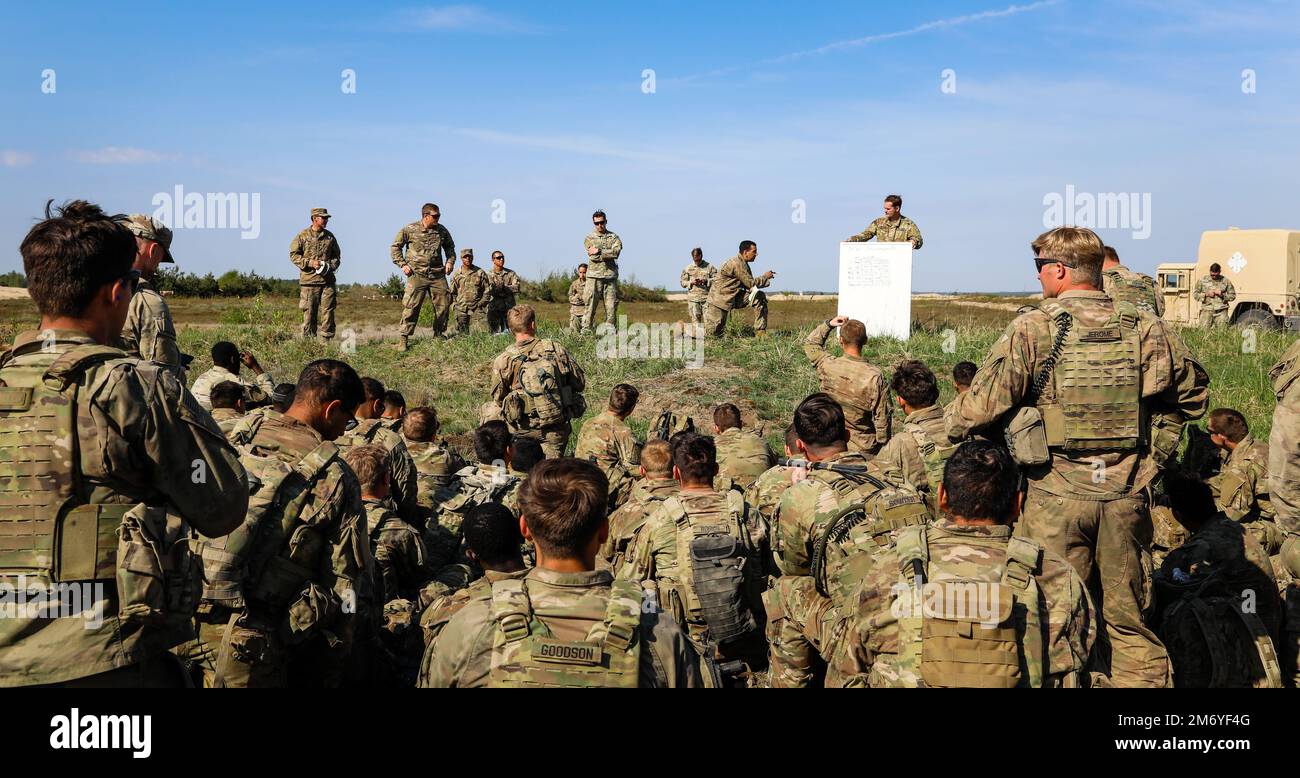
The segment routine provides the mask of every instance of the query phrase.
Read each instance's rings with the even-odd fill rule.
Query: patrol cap
[[[170,251],[173,235],[172,231],[160,221],[144,214],[131,214],[121,222],[131,233],[140,238],[158,243],[165,249],[164,263],[175,263],[174,259]]]
[[[319,216],[326,218],[331,218],[331,216],[328,212],[326,208],[313,208],[311,211],[311,215],[313,218]]]
[[[474,253],[472,248],[466,248],[461,251],[461,257],[463,258],[467,256],[472,257]]]

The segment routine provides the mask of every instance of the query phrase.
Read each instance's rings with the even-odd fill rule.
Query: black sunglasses
[[[1049,264],[1060,264],[1067,267],[1075,267],[1073,263],[1058,259],[1043,257],[1035,257],[1033,260],[1036,266],[1037,272],[1041,273],[1043,267]]]

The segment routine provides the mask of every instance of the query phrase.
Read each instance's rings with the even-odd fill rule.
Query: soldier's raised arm
[[[1019,319],[1008,327],[972,380],[970,390],[957,396],[945,409],[944,416],[947,433],[953,441],[968,438],[972,433],[997,422],[1008,411],[1017,406],[1029,391],[1033,377],[1029,374],[1034,363],[1032,348],[1028,335],[1019,325]]]
[[[805,339],[803,345],[804,353],[815,368],[819,367],[823,361],[831,356],[825,347],[825,342],[833,329],[830,320],[826,320],[811,332]]]

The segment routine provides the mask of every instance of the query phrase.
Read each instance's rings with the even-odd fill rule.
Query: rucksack
[[[502,416],[514,430],[542,429],[581,417],[586,411],[585,398],[572,388],[568,374],[561,369],[555,355],[555,346],[549,341],[541,341],[533,348],[512,358],[510,364],[512,389],[502,401]]]
[[[461,526],[470,509],[488,502],[500,502],[519,481],[518,477],[502,470],[490,478],[484,477],[473,464],[456,473],[457,485],[440,490],[434,497],[434,503],[437,507],[437,524],[459,539],[461,535]]]
[[[580,602],[566,608],[549,608],[540,613],[533,608],[526,579],[504,579],[492,583],[491,617],[495,625],[488,683],[490,687],[638,688],[642,644],[639,638],[642,602],[642,588],[635,582],[614,579],[607,601],[598,609],[590,602]],[[545,623],[551,619],[569,624],[588,621],[591,625],[583,641],[558,641]]]

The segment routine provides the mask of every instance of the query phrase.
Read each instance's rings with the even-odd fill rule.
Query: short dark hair
[[[790,423],[785,429],[784,434],[784,441],[785,447],[789,449],[792,453],[797,451],[798,432],[794,423]]]
[[[347,447],[343,455],[344,459],[355,473],[363,492],[373,494],[389,477],[388,453],[383,447],[372,444]]]
[[[848,437],[843,409],[828,393],[819,392],[807,396],[795,410],[794,421],[798,437],[807,447],[824,448],[846,441]]]
[[[126,277],[132,269],[137,252],[136,239],[119,220],[122,216],[109,216],[98,206],[83,200],[71,201],[52,211],[51,200],[46,203],[44,219],[32,227],[20,245],[29,294],[43,316],[80,316],[102,288]]]
[[[578,266],[579,269],[588,268],[588,264],[586,263],[580,263]]]
[[[361,381],[363,385],[365,394],[365,401],[370,402],[384,399],[385,392],[385,388],[382,382],[375,378],[371,377],[363,377]]]
[[[226,367],[233,364],[238,366],[240,359],[240,353],[236,344],[226,341],[218,341],[211,346],[210,355],[214,365],[219,366]]]
[[[1212,263],[1209,269],[1211,273],[1221,273],[1221,265],[1218,263]]]
[[[1107,245],[1102,247],[1105,259],[1117,262],[1119,261],[1119,256],[1117,252],[1113,247]]]
[[[462,524],[462,531],[467,545],[473,552],[479,563],[488,568],[505,565],[512,562],[522,562],[520,547],[523,542],[517,517],[504,505],[494,502],[486,502],[469,509]]]
[[[435,203],[425,203],[421,209],[421,216],[435,212],[437,212],[440,216],[440,209]]]
[[[598,210],[592,213],[592,218],[593,220],[597,218],[603,218],[607,219],[606,213],[602,210]]]
[[[610,410],[620,415],[626,415],[634,409],[639,399],[639,391],[634,387],[625,383],[620,383],[613,388],[610,394],[608,404]]]
[[[674,466],[678,469],[682,482],[701,483],[711,483],[718,471],[715,440],[711,437],[690,432],[672,451]]]
[[[675,460],[677,448],[686,440],[689,435],[697,434],[693,430],[685,429],[672,434],[667,441],[670,449],[670,459]]]
[[[954,383],[964,386],[970,385],[976,373],[978,368],[975,363],[968,361],[962,361],[955,365],[952,372]]]
[[[211,407],[215,409],[236,409],[240,401],[244,399],[244,389],[241,384],[231,381],[222,381],[211,388],[209,396]]]
[[[1002,523],[1009,522],[1019,492],[1020,478],[1019,469],[1006,448],[998,444],[982,440],[973,440],[961,444],[949,458],[944,470],[943,481],[949,513],[968,519],[989,519]]]
[[[505,422],[500,420],[492,420],[481,425],[474,431],[474,447],[477,459],[482,464],[490,464],[505,459],[506,450],[511,444],[512,436]]]
[[[739,253],[745,253],[749,248],[757,246],[755,242],[751,240],[742,240],[739,245]]]
[[[691,250],[691,257],[702,257],[703,255],[702,248],[696,247]]]
[[[516,436],[512,439],[512,451],[510,468],[521,473],[528,473],[536,463],[545,459],[544,450],[540,442],[532,438]]]
[[[365,391],[361,379],[353,368],[345,362],[332,359],[320,359],[307,364],[300,374],[295,390],[295,401],[300,399],[321,406],[337,400],[348,412],[354,412],[365,399]]]
[[[271,398],[272,403],[276,411],[283,413],[293,404],[296,386],[291,383],[282,383],[275,386]]]
[[[902,398],[914,409],[928,408],[938,401],[940,394],[936,378],[932,371],[922,362],[915,360],[908,360],[899,364],[895,369],[891,382],[891,387],[894,393]]]
[[[608,498],[608,481],[599,468],[591,462],[574,458],[545,459],[534,467],[518,493],[519,509],[537,546],[547,557],[576,558],[593,538],[606,518]]]
[[[1228,408],[1218,408],[1210,412],[1207,425],[1212,432],[1223,436],[1233,443],[1238,443],[1249,435],[1249,427],[1245,416],[1237,410]]]
[[[741,413],[738,407],[731,403],[724,403],[719,405],[714,409],[713,416],[713,420],[719,431],[722,432],[732,428],[741,428],[742,424]]]
[[[414,442],[425,442],[433,440],[437,433],[439,426],[436,409],[428,406],[421,406],[408,411],[402,419],[402,434],[405,438]]]
[[[867,337],[865,324],[859,320],[853,319],[849,319],[840,328],[839,338],[842,343],[859,349],[866,343]]]
[[[406,403],[403,395],[398,391],[390,389],[384,392],[383,398],[386,408],[400,408],[405,409]]]
[[[903,202],[901,196],[893,194],[885,196],[884,201],[893,204],[897,208],[901,209]]]

